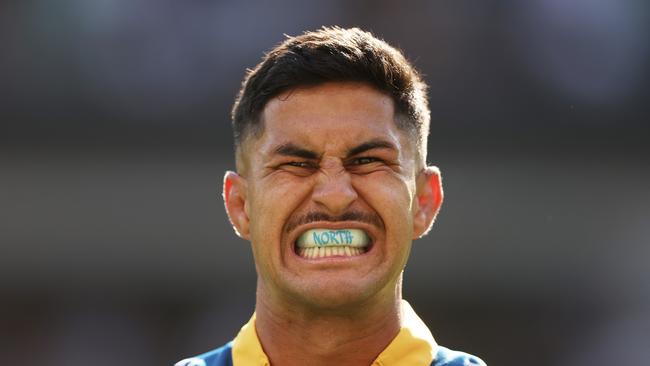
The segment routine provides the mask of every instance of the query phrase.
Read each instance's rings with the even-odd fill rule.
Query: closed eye
[[[374,157],[359,157],[354,159],[349,163],[352,165],[363,165],[381,161],[382,160]]]
[[[312,174],[318,167],[314,162],[310,161],[289,161],[279,164],[276,168],[277,170],[287,172],[295,175],[302,176],[307,176]]]
[[[346,169],[350,172],[356,174],[369,174],[374,172],[381,171],[388,167],[385,160],[376,157],[366,156],[356,157],[349,160],[346,164]]]
[[[284,164],[282,165],[287,165],[292,167],[303,168],[313,168],[313,164],[309,162],[301,161],[293,161]]]

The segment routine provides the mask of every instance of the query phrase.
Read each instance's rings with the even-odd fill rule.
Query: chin
[[[356,310],[360,310],[359,306],[376,296],[380,291],[383,286],[376,283],[360,283],[359,278],[354,281],[321,281],[311,284],[303,284],[297,295],[301,302],[308,306],[321,311],[340,311],[349,308]]]
[[[359,305],[364,303],[367,299],[367,297],[360,296],[357,294],[348,294],[349,296],[338,294],[325,294],[321,293],[316,296],[305,297],[304,302],[308,307],[315,310],[319,313],[325,314],[330,313],[339,313],[346,312],[346,310],[355,311],[359,311]]]

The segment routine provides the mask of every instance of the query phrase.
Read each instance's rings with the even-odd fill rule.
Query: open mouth
[[[367,252],[370,248],[372,244],[372,240],[364,230],[358,229],[329,229],[315,228],[306,231],[299,236],[295,244],[295,251],[301,258],[311,259],[333,257],[350,257],[360,255]]]

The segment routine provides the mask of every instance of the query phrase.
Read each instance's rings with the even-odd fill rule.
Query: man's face
[[[393,101],[390,97],[364,84],[354,83],[326,83],[318,86],[294,89],[270,100],[263,111],[264,131],[260,138],[250,137],[242,148],[241,173],[235,188],[240,209],[229,207],[233,205],[227,175],[226,204],[232,221],[241,236],[251,241],[261,289],[264,296],[308,304],[323,308],[360,304],[375,297],[394,297],[396,283],[407,260],[413,239],[423,234],[429,225],[422,221],[422,199],[417,194],[427,182],[420,184],[416,178],[421,175],[417,165],[416,149],[407,132],[397,128]],[[354,234],[354,247],[345,239],[347,234]]]

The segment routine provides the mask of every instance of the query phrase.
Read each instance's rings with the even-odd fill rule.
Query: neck
[[[388,345],[400,330],[401,294],[400,280],[391,288],[373,298],[356,305],[343,308],[316,308],[312,305],[298,303],[294,301],[274,301],[258,282],[256,310],[256,330],[263,348],[272,365],[277,366],[311,365],[315,366],[334,365],[346,366],[351,365],[371,365],[375,359]]]

